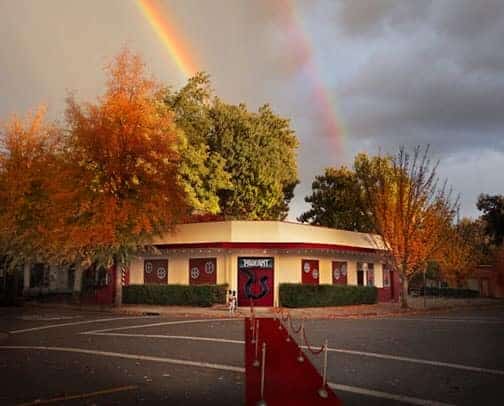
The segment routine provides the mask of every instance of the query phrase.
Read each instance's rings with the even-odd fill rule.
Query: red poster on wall
[[[217,270],[216,258],[193,258],[189,260],[189,282],[191,285],[206,284],[216,284],[217,280],[216,276]]]
[[[144,262],[144,284],[168,284],[168,259],[146,259]]]
[[[249,306],[252,298],[255,306],[273,306],[274,302],[274,258],[270,257],[238,257],[238,306]]]
[[[302,259],[302,284],[319,284],[319,260],[308,260]]]
[[[332,274],[333,284],[336,285],[346,285],[347,283],[347,263],[345,262],[337,261],[333,261],[332,264]]]

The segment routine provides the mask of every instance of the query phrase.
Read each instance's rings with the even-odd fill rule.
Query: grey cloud
[[[504,150],[504,115],[501,110],[504,103],[504,71],[497,68],[504,61],[497,50],[500,46],[504,24],[504,7],[495,6],[490,13],[486,8],[484,13],[462,12],[461,25],[467,27],[472,33],[469,40],[461,35],[457,36],[450,10],[446,7],[434,9],[432,21],[419,22],[409,41],[405,41],[401,33],[394,38],[389,32],[385,38],[375,38],[376,49],[348,83],[344,84],[338,93],[345,101],[343,108],[351,135],[359,139],[370,138],[392,145],[399,140],[403,143],[430,143],[443,152],[478,147]],[[488,67],[489,60],[477,56],[485,53],[489,56],[493,55],[496,66]],[[482,65],[485,69],[475,69],[475,63]],[[470,20],[471,15],[477,20],[477,24]],[[474,31],[478,25],[478,34]],[[456,7],[456,3],[448,3]]]

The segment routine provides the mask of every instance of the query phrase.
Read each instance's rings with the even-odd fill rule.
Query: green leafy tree
[[[344,166],[337,168],[326,168],[323,175],[316,176],[312,186],[312,194],[305,197],[305,201],[311,205],[310,209],[299,216],[297,220],[312,224],[360,232],[368,232],[372,231],[372,223],[369,216],[369,209],[366,205],[363,195],[363,190],[362,186],[358,181],[356,173]]]
[[[293,196],[294,189],[298,182],[297,175],[296,153],[298,142],[288,120],[280,117],[274,113],[268,104],[259,108],[258,112],[250,112],[244,104],[234,105],[225,103],[213,95],[208,76],[204,74],[198,74],[193,78],[178,92],[167,90],[166,102],[175,115],[175,123],[186,133],[187,145],[183,151],[181,175],[185,188],[193,202],[193,206],[201,212],[221,213],[225,218],[238,219],[282,219],[286,217],[289,203]]]
[[[485,231],[495,245],[501,245],[504,241],[504,195],[494,195],[482,194],[478,197],[477,206],[478,210],[482,211],[481,219],[482,219],[485,225]]]
[[[178,91],[174,92],[170,89],[166,89],[165,102],[174,114],[174,120],[178,128],[183,131],[185,142],[180,146],[181,158],[179,170],[180,177],[191,206],[195,213],[208,213],[215,214],[220,212],[218,190],[232,187],[228,172],[224,169],[225,159],[218,151],[211,151],[208,144],[208,137],[212,130],[213,124],[210,116],[211,98],[212,93],[208,75],[199,72],[197,75],[189,79],[188,83]]]

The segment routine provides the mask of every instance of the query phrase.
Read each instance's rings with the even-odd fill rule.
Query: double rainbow
[[[335,106],[316,66],[312,53],[312,45],[307,34],[303,28],[302,20],[296,9],[294,0],[282,0],[283,8],[285,12],[287,29],[298,49],[303,55],[303,67],[309,78],[314,101],[321,116],[325,131],[328,137],[333,143],[338,153],[343,152],[343,128],[338,121]],[[142,13],[154,30],[180,71],[188,78],[193,76],[198,70],[189,48],[175,28],[168,11],[160,6],[156,0],[137,0],[137,4]]]

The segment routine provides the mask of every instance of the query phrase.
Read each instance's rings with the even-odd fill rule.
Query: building
[[[179,225],[175,231],[153,242],[158,254],[140,257],[130,263],[129,280],[132,284],[154,283],[159,284],[176,284],[227,283],[230,289],[237,292],[238,306],[248,306],[252,296],[258,306],[278,306],[278,284],[283,283],[370,285],[378,287],[380,301],[397,300],[399,292],[399,277],[383,266],[383,249],[380,238],[374,235],[280,221],[221,221]]]
[[[400,288],[399,277],[384,266],[383,246],[379,237],[375,235],[281,221],[214,221],[178,225],[175,231],[155,240],[152,252],[135,258],[122,276],[124,284],[229,284],[229,289],[237,291],[238,306],[249,306],[251,296],[259,306],[278,306],[278,284],[289,283],[354,285],[370,285],[378,287],[379,301],[393,301],[398,299]],[[82,276],[79,271],[62,277],[61,283],[51,280],[51,270],[45,273],[50,276],[47,286],[74,286],[74,291],[83,288],[85,301],[103,304],[113,303],[115,270],[98,270],[88,269]],[[29,276],[25,269],[25,288],[32,289]],[[91,282],[92,290],[85,289]]]
[[[504,298],[504,247],[497,250],[494,263],[487,265],[479,265],[469,274],[465,281],[467,287],[479,291],[481,297],[487,297]]]

